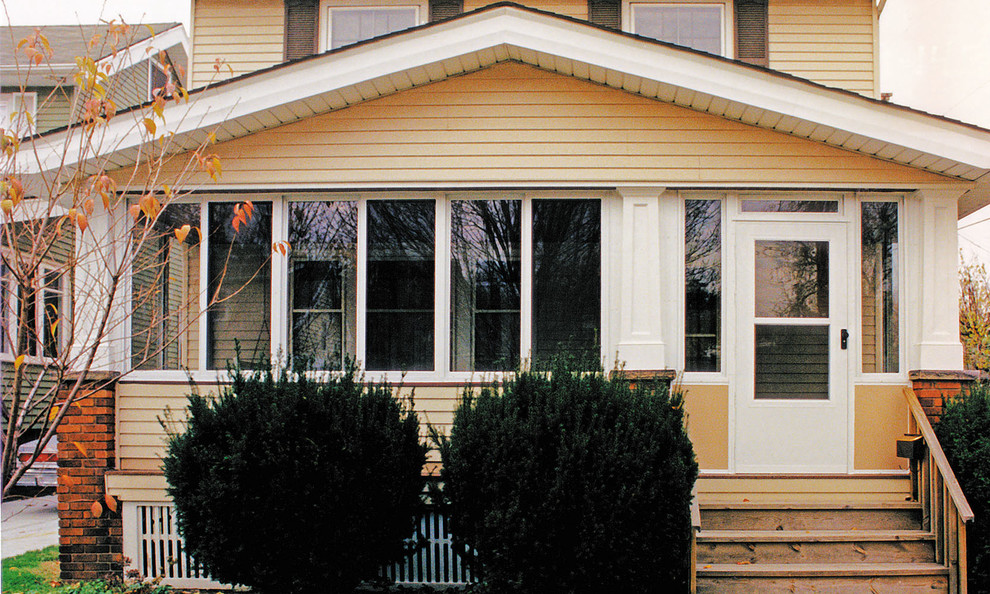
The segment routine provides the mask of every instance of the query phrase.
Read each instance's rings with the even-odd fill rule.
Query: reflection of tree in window
[[[376,200],[368,203],[367,213],[368,227],[366,343],[366,367],[370,370],[433,370],[435,202],[431,200]]]
[[[535,364],[542,365],[560,357],[570,359],[581,365],[591,367],[600,365],[601,264],[600,249],[601,226],[600,221],[600,200],[533,200],[533,359]]]
[[[756,317],[824,318],[829,316],[829,270],[828,242],[814,241],[756,241]]]
[[[862,206],[862,278],[862,325],[863,373],[895,372],[899,370],[898,306],[897,260],[898,256],[898,235],[897,204],[893,202],[864,202]]]
[[[291,296],[291,344],[293,357],[307,359],[314,369],[342,369],[345,356],[354,358],[356,315],[356,278],[357,206],[356,202],[308,202],[289,204],[289,241],[292,247],[292,255],[289,268]]]
[[[234,359],[239,344],[241,361],[246,368],[265,364],[270,354],[271,328],[270,293],[272,234],[272,203],[255,203],[253,216],[235,232],[232,225],[235,203],[214,203],[209,206],[209,298],[212,304],[208,314],[208,340],[207,363],[209,369],[215,369]]]
[[[720,367],[721,234],[721,202],[717,200],[685,200],[685,371],[718,371]]]
[[[196,204],[171,204],[160,213],[150,229],[145,229],[143,218],[134,227],[134,238],[137,252],[134,256],[132,279],[132,332],[131,345],[132,362],[138,369],[173,369],[196,366],[197,349],[196,345],[195,310],[198,306],[198,276],[200,235],[194,228],[181,242],[174,232],[185,224],[197,229],[200,224],[200,206]]]
[[[512,370],[518,365],[520,324],[520,280],[521,202],[508,200],[463,200],[451,202],[451,239],[452,243],[451,276],[452,298],[451,333],[451,368],[456,371]]]

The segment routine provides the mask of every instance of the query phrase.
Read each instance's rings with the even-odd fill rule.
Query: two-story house
[[[523,4],[449,0],[193,0],[191,79],[194,90],[191,104],[169,108],[182,116],[175,138],[193,141],[215,127],[222,176],[197,175],[188,204],[174,208],[169,222],[203,229],[165,250],[171,294],[182,294],[202,315],[178,330],[176,345],[115,384],[112,458],[105,492],[123,502],[122,551],[141,571],[191,579],[195,568],[163,564],[179,539],[160,530],[170,516],[160,465],[165,435],[157,421],[164,408],[183,409],[188,372],[207,391],[240,344],[242,356],[307,355],[323,370],[339,369],[350,356],[373,378],[385,377],[415,388],[417,409],[435,426],[447,427],[463,385],[563,354],[621,366],[631,379],[677,373],[700,466],[699,588],[790,588],[803,579],[825,579],[830,586],[897,583],[948,590],[964,579],[957,526],[966,519],[965,505],[929,485],[919,499],[895,442],[918,422],[912,384],[927,403],[965,381],[958,335],[955,221],[989,201],[990,131],[880,100],[877,62],[879,6],[871,0],[531,0]],[[107,371],[128,369],[149,347],[139,315],[100,355]],[[749,524],[754,533],[734,538],[732,513],[777,519],[796,509],[817,518]],[[250,199],[255,214],[238,235],[228,231],[236,206]],[[114,161],[129,172],[137,140],[122,135]],[[219,276],[243,288],[211,306]],[[872,511],[889,531],[866,538]],[[283,241],[292,249],[268,256]]]
[[[0,126],[7,128],[14,127],[23,135],[42,133],[65,126],[76,120],[82,108],[80,98],[86,93],[78,89],[72,77],[77,68],[75,58],[85,56],[91,57],[109,78],[108,86],[120,110],[149,101],[155,88],[161,87],[173,76],[177,81],[187,67],[188,38],[181,23],[155,23],[135,29],[127,39],[117,41],[105,39],[106,27],[102,25],[62,25],[39,28],[47,39],[53,55],[41,65],[30,66],[24,55],[16,50],[16,44],[36,31],[34,26],[10,26],[0,40]],[[156,47],[154,55],[148,50]],[[93,44],[94,36],[101,36]],[[156,49],[163,49],[161,57]]]

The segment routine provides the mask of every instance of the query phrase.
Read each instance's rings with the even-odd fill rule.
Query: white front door
[[[735,402],[735,472],[832,473],[848,471],[848,356],[851,339],[848,334],[846,225],[842,222],[737,222],[736,258],[738,330]]]

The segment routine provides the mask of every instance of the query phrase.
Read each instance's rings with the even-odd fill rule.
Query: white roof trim
[[[189,41],[182,24],[178,24],[163,31],[155,31],[154,35],[133,44],[113,55],[106,56],[97,62],[97,66],[102,68],[106,64],[110,64],[109,76],[121,70],[141,62],[149,58],[157,56],[158,51],[167,49],[177,45],[182,45],[185,54],[189,56]]]
[[[185,135],[221,127],[217,139],[222,141],[400,90],[511,59],[710,113],[907,164],[925,164],[924,169],[974,180],[990,172],[990,132],[892,106],[884,106],[851,94],[704,55],[635,38],[514,6],[501,6],[261,72],[195,93],[189,105],[174,105],[165,110],[169,128],[180,142]],[[104,150],[124,153],[113,160],[131,160],[142,140],[136,113],[120,115],[106,130]],[[59,134],[40,137],[40,171],[36,159],[23,159],[20,170],[37,174],[80,159],[75,147],[66,152]]]

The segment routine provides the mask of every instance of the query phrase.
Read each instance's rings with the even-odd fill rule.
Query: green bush
[[[403,557],[403,540],[414,532],[414,517],[421,508],[422,473],[427,447],[420,442],[418,415],[400,403],[387,386],[363,384],[353,370],[325,382],[306,381],[304,374],[258,372],[250,374],[235,369],[233,383],[213,399],[194,394],[189,397],[187,430],[170,434],[164,470],[186,548],[214,578],[226,583],[243,584],[265,593],[351,592],[362,580],[376,578],[380,565]]]
[[[455,542],[476,552],[475,571],[482,577],[482,591],[540,593],[663,592],[687,590],[689,573],[691,491],[699,471],[685,430],[681,396],[652,385],[633,390],[624,381],[607,379],[603,374],[558,370],[552,373],[523,372],[500,385],[486,387],[477,394],[466,391],[456,412],[449,440],[438,436],[443,463],[443,489]]]
[[[968,395],[947,402],[944,413],[934,429],[955,474],[974,512],[975,520],[968,526],[969,584],[972,592],[990,592],[990,381],[975,384]]]

